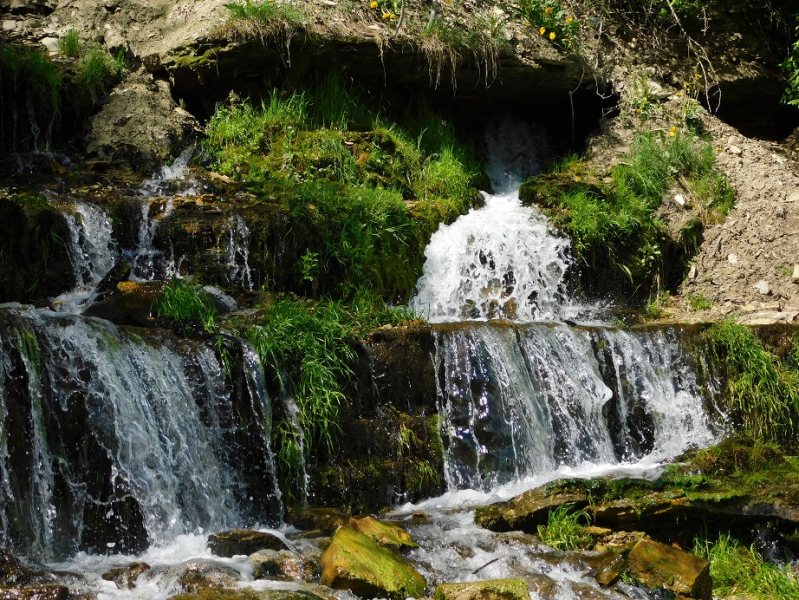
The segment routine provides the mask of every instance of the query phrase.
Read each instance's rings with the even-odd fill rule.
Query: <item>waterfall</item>
[[[435,361],[441,437],[446,451],[445,474],[448,488],[486,490],[524,477],[541,478],[559,469],[590,464],[613,464],[647,458],[653,461],[674,456],[688,448],[712,444],[717,434],[707,411],[714,407],[714,377],[692,352],[685,352],[678,330],[631,331],[602,327],[572,327],[565,324],[531,324],[517,326],[483,324],[437,333]]]
[[[501,318],[522,321],[547,320],[576,317],[582,310],[566,293],[566,275],[571,264],[569,239],[556,234],[539,210],[522,206],[516,192],[500,195],[486,195],[486,205],[463,216],[450,225],[442,225],[433,236],[425,252],[424,272],[417,285],[417,293],[409,303],[412,309],[432,322]]]
[[[163,332],[150,334],[147,339],[101,320],[20,308],[0,308],[0,414],[4,435],[0,437],[0,476],[5,484],[0,492],[0,545],[43,558],[71,555],[78,550],[129,552],[174,539],[179,534],[280,521],[281,511],[273,457],[269,446],[271,411],[259,362],[250,349],[242,348],[241,368],[243,383],[234,383],[210,344],[178,340]]]
[[[228,279],[232,285],[237,285],[246,290],[253,291],[253,285],[249,263],[250,231],[243,217],[237,215],[230,217],[225,252],[226,266],[228,271]]]

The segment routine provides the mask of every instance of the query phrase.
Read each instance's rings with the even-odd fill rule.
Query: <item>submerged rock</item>
[[[628,555],[628,572],[631,577],[650,588],[664,587],[678,594],[701,600],[712,600],[712,582],[710,574],[710,561],[672,547],[649,540],[640,540]]]
[[[322,555],[322,575],[320,583],[336,589],[346,589],[363,598],[379,596],[400,600],[409,597],[420,597],[425,595],[426,582],[420,574],[399,557],[388,550],[377,545],[371,538],[349,527],[340,527],[334,535],[328,547]]]
[[[434,599],[439,600],[527,600],[530,596],[530,591],[525,579],[497,579],[488,581],[442,584],[436,587]]]
[[[103,580],[112,581],[121,589],[123,588],[132,589],[136,587],[136,581],[141,574],[150,570],[150,565],[144,562],[134,562],[126,566],[110,570],[102,575]]]
[[[209,535],[208,546],[213,554],[223,557],[231,557],[235,555],[249,555],[261,550],[288,550],[286,544],[278,537],[270,533],[247,530],[233,530]]]
[[[264,549],[252,554],[250,558],[253,563],[253,576],[257,579],[273,579],[295,581],[308,579],[312,575],[313,566],[305,557],[288,550],[276,550]]]

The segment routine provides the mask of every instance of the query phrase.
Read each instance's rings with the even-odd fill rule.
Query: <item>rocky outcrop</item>
[[[366,598],[378,596],[401,600],[408,597],[424,597],[426,584],[422,576],[397,555],[378,545],[369,537],[348,527],[339,527],[322,556],[322,570],[321,583],[335,589],[346,589],[358,596]]]
[[[419,545],[414,542],[409,533],[397,525],[378,520],[370,516],[359,518],[351,518],[348,523],[349,527],[369,537],[376,543],[382,546],[392,548],[399,550],[416,548]]]

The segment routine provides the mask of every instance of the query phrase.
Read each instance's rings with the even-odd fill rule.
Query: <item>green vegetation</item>
[[[625,275],[634,290],[642,288],[658,299],[664,285],[668,289],[682,280],[683,272],[667,274],[665,257],[678,245],[678,253],[687,258],[695,249],[693,223],[681,240],[670,240],[656,214],[665,193],[677,184],[698,208],[705,222],[719,222],[733,204],[734,196],[728,181],[714,170],[715,153],[711,145],[685,131],[677,131],[675,126],[669,132],[643,131],[636,136],[629,154],[603,178],[575,156],[566,157],[553,165],[549,173],[525,182],[520,191],[522,200],[536,203],[548,210],[555,224],[571,237],[576,258],[596,272],[609,268]]]
[[[728,534],[722,534],[714,541],[702,538],[695,538],[693,552],[709,560],[711,564],[710,570],[713,581],[714,597],[724,598],[729,597],[745,597],[754,600],[794,599],[799,597],[799,577],[793,572],[788,564],[780,566],[766,562],[753,544],[748,547],[742,545]]]
[[[264,43],[266,38],[290,33],[298,26],[302,19],[302,13],[295,7],[294,3],[269,0],[256,1],[252,0],[244,0],[243,3],[232,3],[224,5],[229,11],[229,20],[226,26],[227,33],[244,37],[259,37]]]
[[[9,44],[0,43],[0,71],[9,71],[13,80],[14,88],[19,90],[21,85],[25,85],[33,101],[36,112],[49,117],[45,122],[55,117],[60,111],[60,93],[61,75],[56,66],[47,54],[31,49],[24,49],[15,47]]]
[[[758,440],[775,442],[788,449],[797,448],[796,434],[799,423],[799,345],[795,337],[793,341],[793,352],[786,361],[781,361],[774,355],[767,352],[748,327],[726,320],[715,325],[707,332],[714,351],[720,362],[727,370],[727,388],[725,396],[734,421],[741,431]]]
[[[238,178],[259,197],[280,200],[290,214],[294,228],[309,233],[307,245],[295,269],[302,280],[311,282],[315,293],[346,299],[354,298],[361,288],[367,287],[371,293],[393,300],[406,300],[421,271],[424,246],[439,222],[453,220],[480,197],[474,186],[480,170],[472,154],[457,142],[452,127],[426,111],[406,115],[402,127],[365,102],[356,91],[345,86],[338,77],[329,77],[306,89],[283,97],[276,91],[258,106],[233,96],[209,121],[203,149],[220,173]]]
[[[585,531],[584,526],[579,522],[583,521],[587,525],[590,521],[590,517],[585,510],[573,510],[573,504],[567,503],[549,512],[546,526],[538,525],[538,535],[542,542],[555,549],[562,551],[589,548],[593,546],[594,540],[593,536]]]
[[[285,298],[263,309],[260,313],[256,324],[233,324],[253,345],[261,360],[282,391],[296,402],[300,432],[288,417],[276,423],[273,429],[281,474],[285,490],[295,483],[304,453],[306,460],[320,451],[335,452],[338,430],[339,407],[345,398],[340,388],[353,376],[350,364],[355,357],[354,340],[367,331],[385,324],[399,325],[414,316],[405,308],[389,308],[381,300],[361,294],[348,304],[332,301],[317,302],[309,300]]]
[[[689,309],[693,311],[702,311],[711,309],[711,304],[701,293],[697,294],[689,293],[686,299]]]
[[[94,100],[108,88],[125,66],[125,54],[123,49],[116,57],[111,56],[106,50],[93,43],[83,55],[81,62],[83,84]]]
[[[794,106],[799,106],[799,39],[798,39],[791,45],[788,57],[779,65],[788,77],[787,85],[782,98],[783,103]],[[799,25],[796,26],[795,33],[795,37],[799,38]],[[797,16],[797,22],[799,22],[799,16]]]
[[[581,24],[568,12],[563,7],[559,0],[521,0],[518,5],[527,25],[537,30],[539,34],[549,41],[553,45],[561,49],[567,49],[575,45],[577,33]]]
[[[61,55],[71,58],[79,58],[82,51],[82,46],[78,32],[73,28],[58,40],[58,50]]]
[[[216,309],[207,293],[199,286],[188,283],[182,279],[174,279],[162,289],[155,302],[156,312],[159,317],[179,322],[199,321],[205,331],[210,333],[215,331],[214,318],[216,314]]]

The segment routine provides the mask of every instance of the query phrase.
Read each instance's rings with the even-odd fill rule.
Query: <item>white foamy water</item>
[[[522,206],[516,192],[499,195],[485,194],[486,202],[484,208],[474,209],[450,225],[442,225],[433,236],[425,254],[424,272],[417,285],[417,293],[409,303],[409,307],[432,322],[494,319],[499,318],[522,322],[571,319],[586,314],[586,310],[569,297],[566,287],[566,275],[571,264],[569,240],[555,232],[538,209]]]

